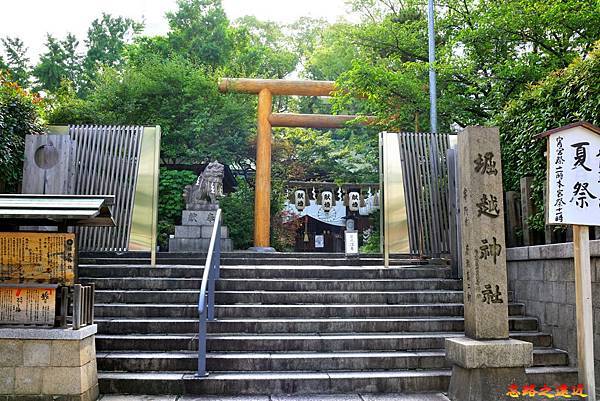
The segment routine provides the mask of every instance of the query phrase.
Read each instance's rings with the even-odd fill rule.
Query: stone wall
[[[527,315],[538,317],[540,324],[540,330],[553,335],[554,347],[569,351],[570,365],[577,366],[577,346],[573,247],[572,243],[559,244],[512,248],[507,250],[508,274],[508,287],[512,294],[512,300],[525,304]],[[594,343],[596,383],[600,383],[600,240],[590,241],[590,251],[592,258],[592,298],[594,314]]]
[[[98,399],[98,385],[95,346],[96,325],[92,325],[76,331],[71,329],[38,329],[0,328],[0,400],[29,400],[44,401],[58,399],[65,401],[92,401]]]

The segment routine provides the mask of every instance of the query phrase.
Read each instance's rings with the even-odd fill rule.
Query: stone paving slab
[[[187,396],[167,395],[161,396],[139,395],[102,395],[99,400],[104,401],[449,401],[447,397],[439,392],[435,394],[337,394],[315,395],[293,395],[237,396]]]
[[[176,401],[269,401],[271,400],[269,396],[257,396],[253,395],[245,396],[229,396],[231,397],[223,396],[216,395],[214,396],[181,396]]]
[[[175,395],[116,395],[110,394],[112,395],[101,395],[98,400],[107,401],[176,401],[179,396]]]
[[[331,394],[327,395],[270,395],[270,401],[316,401],[314,400],[323,401],[362,401],[360,395],[356,394]]]
[[[434,394],[361,394],[362,401],[450,401],[444,394],[440,393]]]

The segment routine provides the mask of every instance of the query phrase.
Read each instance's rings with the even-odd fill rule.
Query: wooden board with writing
[[[56,285],[33,287],[25,287],[17,285],[0,285],[0,324],[27,324],[53,326],[55,319],[56,297],[57,287]]]
[[[563,127],[547,135],[548,141],[547,163],[548,169],[547,176],[548,188],[546,221],[550,225],[575,224],[579,225],[596,226],[600,225],[600,215],[599,211],[600,201],[600,134],[584,126],[576,125],[571,127]]]
[[[345,234],[345,254],[348,255],[358,255],[359,253],[358,240],[358,232],[354,231],[355,232],[350,232],[346,231]]]
[[[0,237],[0,283],[42,283],[68,285],[73,285],[75,277],[75,261],[76,249],[75,234],[67,233],[44,233],[22,232],[1,232]]]

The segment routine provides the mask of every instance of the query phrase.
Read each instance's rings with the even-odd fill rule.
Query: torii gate
[[[288,113],[272,113],[272,95],[308,96],[331,96],[335,89],[335,83],[331,81],[295,80],[223,78],[219,82],[219,90],[224,93],[230,92],[235,93],[258,94],[258,109],[255,199],[254,220],[254,250],[261,251],[275,251],[270,246],[270,204],[271,182],[271,155],[272,127],[325,128],[344,128],[347,122],[358,117],[351,115],[298,114]]]

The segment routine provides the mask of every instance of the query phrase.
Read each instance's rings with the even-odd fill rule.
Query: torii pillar
[[[339,115],[272,113],[272,95],[308,96],[331,96],[335,88],[335,83],[331,81],[255,79],[222,78],[219,82],[219,90],[224,93],[230,92],[235,93],[258,94],[257,144],[254,225],[254,246],[251,250],[266,252],[275,251],[270,245],[270,206],[271,184],[271,157],[272,127],[332,128],[345,128],[345,123],[356,118],[358,116],[346,115]]]

